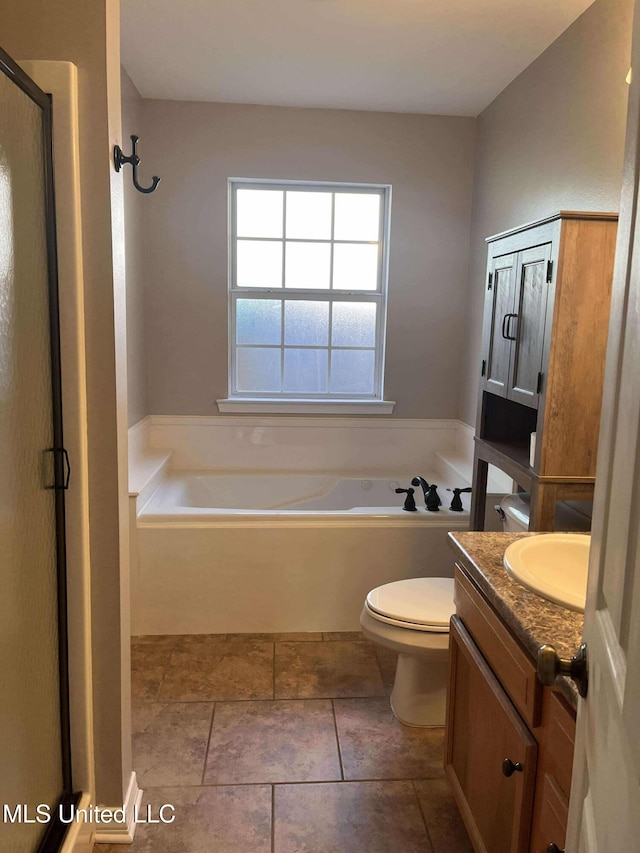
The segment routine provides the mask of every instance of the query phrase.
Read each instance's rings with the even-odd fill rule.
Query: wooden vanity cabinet
[[[451,624],[450,643],[452,682],[447,727],[451,736],[447,741],[446,766],[476,850],[524,853],[528,850],[538,747],[535,741],[460,620],[454,616]],[[508,777],[503,774],[502,765],[505,760],[510,760],[517,769]]]
[[[544,688],[536,678],[534,663],[461,567],[456,566],[456,614],[452,618],[450,637],[450,671],[448,692],[445,748],[445,770],[476,853],[546,853],[551,844],[564,848],[575,731],[575,714],[563,697],[549,688]]]
[[[590,500],[593,494],[617,223],[615,214],[563,211],[548,218],[489,238],[475,451],[472,504],[472,530],[484,529],[487,465],[495,464],[531,495],[531,530],[552,530],[557,500]],[[537,438],[533,465],[529,460],[530,436],[535,431]]]

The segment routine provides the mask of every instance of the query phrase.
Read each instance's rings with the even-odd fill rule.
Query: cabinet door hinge
[[[542,390],[543,378],[543,373],[539,371],[537,378],[536,394],[540,394],[541,390]]]
[[[553,262],[554,261],[550,260],[547,262],[546,281],[548,283],[552,282],[553,266]]]
[[[481,370],[481,376],[484,377],[486,372],[486,360],[483,359],[482,361]]]
[[[488,278],[488,288],[486,288],[490,291],[492,288],[493,278],[493,274],[494,273],[490,272]]]

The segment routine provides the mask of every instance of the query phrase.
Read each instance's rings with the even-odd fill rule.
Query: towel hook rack
[[[155,191],[160,181],[159,176],[153,176],[151,186],[145,188],[138,183],[137,176],[137,169],[140,163],[140,158],[136,151],[136,147],[139,137],[136,135],[131,135],[132,147],[132,151],[131,155],[125,155],[119,145],[114,145],[114,161],[116,172],[119,172],[123,165],[128,163],[132,165],[133,169],[133,182],[134,186],[139,192],[147,194],[151,193]]]

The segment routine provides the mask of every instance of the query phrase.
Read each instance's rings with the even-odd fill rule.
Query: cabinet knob
[[[559,848],[554,842],[550,843],[546,849],[545,853],[565,853],[565,851]]]
[[[562,659],[558,656],[553,646],[546,644],[539,647],[537,657],[537,674],[540,681],[546,686],[552,686],[555,682],[556,678],[561,675],[570,677],[576,684],[579,694],[582,698],[586,697],[588,688],[588,677],[587,646],[583,642],[576,653],[570,660]]]
[[[509,777],[512,776],[514,772],[523,772],[523,765],[519,762],[513,762],[510,758],[505,758],[502,763],[502,772],[505,777]]]

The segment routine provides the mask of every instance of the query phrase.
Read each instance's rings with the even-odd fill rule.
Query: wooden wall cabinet
[[[563,211],[547,219],[489,238],[474,470],[471,529],[483,530],[488,463],[497,465],[531,495],[531,530],[552,530],[557,500],[590,499],[593,493],[617,224],[617,215]],[[530,433],[537,433],[534,465],[529,464]]]
[[[575,732],[575,713],[560,695],[540,684],[536,677],[534,664],[461,568],[456,566],[456,614],[452,619],[445,752],[445,769],[476,853],[547,853],[553,843],[560,852],[564,849]]]

